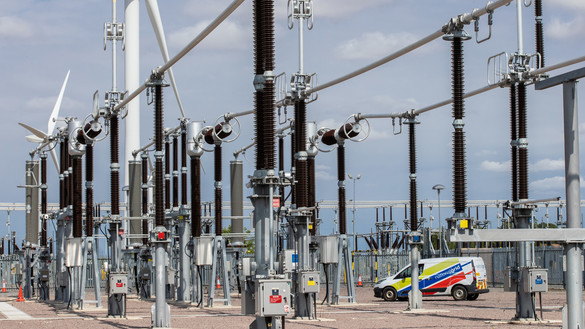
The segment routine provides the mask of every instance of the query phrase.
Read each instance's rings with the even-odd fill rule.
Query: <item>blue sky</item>
[[[111,2],[94,0],[76,1],[52,0],[2,1],[0,16],[0,52],[5,78],[0,81],[0,99],[4,118],[0,124],[3,142],[1,202],[24,202],[24,191],[15,187],[24,183],[24,166],[34,145],[23,139],[28,133],[16,123],[22,122],[44,130],[66,72],[72,70],[60,115],[84,118],[91,111],[93,91],[99,90],[101,95],[111,87],[111,51],[103,51],[103,23],[111,20]],[[452,17],[486,5],[484,0],[363,0],[314,0],[315,28],[305,33],[305,71],[318,73],[319,81],[326,82],[366,65],[437,30]],[[319,100],[308,105],[308,119],[323,127],[337,128],[353,113],[384,113],[419,108],[450,98],[451,80],[450,43],[439,39],[403,57],[354,79],[319,92]],[[253,109],[252,0],[247,0],[227,21],[173,68],[188,118],[212,123],[223,113]],[[466,101],[466,116],[468,199],[505,200],[510,196],[508,89],[497,89]],[[408,200],[408,163],[407,134],[393,135],[390,119],[370,120],[372,131],[367,141],[346,144],[347,173],[363,175],[357,183],[356,200]],[[537,92],[528,87],[528,125],[530,198],[564,197],[563,172],[562,98],[561,87]],[[432,186],[440,182],[447,187],[440,196],[445,200],[451,197],[451,107],[447,106],[419,116],[417,147],[419,199],[436,200]],[[545,0],[544,5],[545,49],[547,65],[582,56],[585,52],[585,3],[580,0]],[[232,1],[226,0],[175,0],[159,2],[171,57],[181,49]],[[515,3],[495,11],[492,39],[479,45],[472,39],[464,44],[466,91],[486,86],[487,58],[503,51],[510,53],[517,51]],[[287,30],[286,1],[278,0],[276,6],[276,71],[290,74],[298,70],[297,29]],[[141,82],[162,61],[145,7],[141,2]],[[317,155],[317,200],[335,200],[337,195],[336,152]],[[108,144],[105,140],[96,146],[96,201],[109,201],[108,164]],[[243,132],[237,141],[224,145],[224,159],[230,159],[233,151],[249,143],[253,135],[252,116],[242,117]],[[524,48],[527,53],[534,53],[534,8],[524,8]],[[152,106],[148,106],[144,94],[141,98],[141,138],[144,145],[152,135]],[[169,88],[165,97],[165,126],[177,126],[179,111]],[[203,200],[212,201],[212,156],[204,156]],[[359,232],[370,232],[373,211],[357,211]],[[58,181],[54,170],[50,166],[49,201],[58,201]],[[12,213],[12,221],[21,237],[24,233],[24,213]],[[245,162],[245,175],[253,171],[253,151],[248,151]],[[123,85],[123,53],[119,51],[119,86]],[[322,216],[330,231],[334,214],[323,211]],[[554,75],[579,68],[582,64],[550,73]],[[487,34],[486,17],[481,20],[481,35]],[[123,1],[118,1],[118,18],[123,19]],[[582,84],[577,88],[581,98],[585,90]],[[6,212],[1,212],[0,223],[6,221]],[[0,225],[0,236],[6,233],[5,225]],[[226,181],[224,195],[229,196],[229,185]],[[348,181],[348,199],[352,194],[352,186]],[[442,218],[453,212],[444,208]],[[473,36],[473,25],[465,29]],[[581,137],[585,130],[581,115]],[[226,163],[224,177],[229,177]]]

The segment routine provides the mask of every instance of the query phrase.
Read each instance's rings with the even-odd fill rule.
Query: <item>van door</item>
[[[408,292],[412,289],[411,284],[412,272],[410,266],[409,266],[395,276],[395,279],[399,281],[392,285],[397,291],[399,297],[408,297]],[[424,267],[423,264],[419,264],[419,289],[421,289],[424,276],[422,275]]]

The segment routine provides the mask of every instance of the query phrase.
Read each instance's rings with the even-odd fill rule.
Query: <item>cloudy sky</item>
[[[0,102],[4,116],[0,133],[3,138],[0,166],[3,170],[0,202],[24,202],[24,191],[15,187],[25,182],[24,166],[34,145],[24,139],[28,133],[16,123],[22,122],[46,131],[48,118],[67,70],[71,72],[60,115],[83,118],[91,111],[93,91],[99,90],[101,95],[111,88],[111,52],[103,50],[103,23],[111,20],[111,2],[104,0],[67,1],[61,0],[0,0],[0,54],[5,78],[0,81]],[[314,29],[305,33],[305,72],[317,73],[319,82],[326,82],[366,65],[436,31],[452,17],[486,5],[485,0],[363,0],[314,0]],[[354,113],[387,113],[419,108],[450,98],[451,82],[450,43],[439,39],[408,55],[358,77],[320,92],[318,100],[308,106],[308,119],[323,127],[337,127]],[[210,125],[223,113],[253,109],[252,0],[247,0],[228,20],[173,68],[187,115],[192,120],[206,120]],[[510,194],[509,161],[509,98],[507,89],[497,89],[466,101],[466,120],[468,200],[507,200]],[[371,136],[362,143],[347,143],[347,172],[362,177],[356,184],[356,200],[408,200],[408,167],[407,134],[393,135],[391,119],[370,120]],[[538,92],[528,87],[528,127],[531,198],[564,197],[562,114],[562,90],[558,88]],[[451,198],[451,107],[447,106],[421,115],[417,134],[419,200],[436,200],[432,186],[442,182],[446,187],[441,198]],[[544,5],[545,49],[547,66],[585,54],[585,2],[578,0],[545,0]],[[226,0],[160,0],[159,4],[171,57],[180,50],[232,1]],[[473,39],[465,43],[465,79],[467,92],[486,86],[487,58],[498,53],[517,51],[516,8],[515,3],[495,11],[492,39],[479,45]],[[276,71],[290,74],[298,71],[298,30],[287,28],[286,1],[276,0]],[[163,63],[145,8],[141,2],[141,81],[145,80],[152,69]],[[318,154],[317,200],[336,199],[336,152]],[[96,201],[109,201],[108,143],[103,141],[96,148]],[[238,141],[225,145],[225,159],[230,159],[233,151],[249,143],[253,134],[252,117],[241,118],[243,129]],[[524,8],[524,50],[534,54],[534,7]],[[141,139],[145,145],[152,136],[152,110],[143,94],[141,98]],[[179,111],[169,88],[165,98],[165,124],[170,127],[178,124]],[[203,200],[212,201],[212,156],[204,156]],[[50,166],[49,201],[58,202],[58,184],[56,172]],[[23,214],[12,213],[20,237],[24,234]],[[246,175],[253,171],[253,150],[245,156]],[[123,86],[123,54],[120,50],[118,79]],[[487,35],[487,20],[486,16],[481,21],[480,37]],[[331,227],[334,214],[323,212],[323,220]],[[357,216],[370,221],[374,212],[364,210]],[[123,1],[118,1],[118,18],[123,19]],[[551,73],[555,75],[578,68],[581,64]],[[348,198],[352,198],[353,186],[348,181]],[[6,221],[6,212],[1,212],[0,224]],[[0,225],[0,236],[6,233],[5,225]],[[371,226],[363,225],[359,231],[369,231]],[[585,90],[581,83],[577,91],[582,95]],[[473,25],[465,29],[474,36]],[[226,181],[224,195],[229,195]],[[581,120],[581,137],[585,129]],[[448,208],[441,214],[452,214]],[[226,164],[224,177],[229,177]],[[282,110],[280,120],[286,120]]]

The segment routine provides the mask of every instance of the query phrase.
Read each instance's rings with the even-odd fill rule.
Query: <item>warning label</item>
[[[282,301],[282,296],[278,295],[276,296],[270,296],[269,298],[269,302],[272,303],[281,303]]]

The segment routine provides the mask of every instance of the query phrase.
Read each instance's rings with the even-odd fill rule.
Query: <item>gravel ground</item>
[[[406,301],[386,302],[373,296],[373,289],[369,287],[356,288],[358,303],[335,306],[319,305],[317,313],[319,320],[308,321],[296,320],[287,318],[285,328],[450,328],[561,328],[562,313],[561,309],[566,299],[565,292],[560,290],[544,293],[542,302],[544,322],[509,323],[515,313],[515,293],[493,289],[490,293],[482,295],[475,301],[455,301],[449,297],[435,297],[423,298],[423,310],[411,312],[405,311],[408,305]],[[0,302],[5,302],[32,316],[33,320],[9,320],[0,313],[0,328],[33,328],[37,329],[66,328],[150,328],[150,309],[154,301],[140,301],[133,297],[129,298],[127,304],[127,319],[107,318],[107,309],[88,306],[83,310],[67,310],[65,304],[53,302],[43,303],[32,300],[24,302],[16,302],[16,296],[10,293],[0,295]],[[219,306],[211,308],[197,308],[192,304],[171,303],[171,328],[248,328],[254,317],[240,315],[240,297],[232,294],[232,306]],[[537,312],[540,317],[540,312],[537,298]]]

